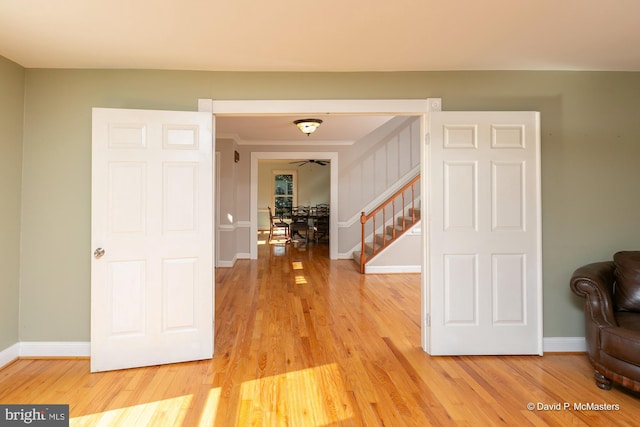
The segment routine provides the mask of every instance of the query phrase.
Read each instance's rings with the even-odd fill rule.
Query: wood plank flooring
[[[216,270],[216,354],[212,360],[91,374],[87,359],[43,360],[21,359],[0,370],[0,403],[70,404],[71,426],[305,426],[554,425],[636,425],[640,415],[640,397],[617,387],[607,393],[594,386],[591,367],[583,354],[548,354],[543,357],[429,357],[420,348],[420,275],[360,275],[352,260],[329,261],[327,243],[298,248],[283,244],[261,245],[257,261],[239,260],[233,268]],[[612,410],[581,409],[575,405],[614,405]]]

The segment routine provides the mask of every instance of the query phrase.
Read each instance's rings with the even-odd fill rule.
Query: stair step
[[[399,226],[403,226],[402,225],[404,219],[405,226],[410,226],[413,224],[411,216],[405,216],[404,218],[399,216],[396,221]],[[419,221],[421,219],[420,218],[416,216],[415,218],[415,222]]]
[[[396,225],[395,227],[390,225],[385,228],[387,236],[393,236],[393,231],[394,227],[395,229],[396,238],[403,230],[402,225]]]
[[[378,245],[382,245],[386,238],[386,244],[388,244],[393,240],[393,236],[391,234],[387,234],[385,238],[382,234],[377,234],[376,237],[376,241]]]
[[[398,237],[406,231],[413,225],[420,220],[421,212],[420,208],[407,208],[405,215],[396,215],[396,225],[387,225],[385,228],[386,237],[381,234],[376,234],[375,237],[376,254],[383,249],[383,241],[386,247],[394,241],[394,227],[395,229],[395,237]],[[367,260],[373,256],[373,242],[365,242],[365,251]],[[360,264],[361,251],[354,251],[352,255],[354,260],[358,264]]]
[[[366,242],[365,245],[365,252],[367,256],[368,257],[372,255],[373,255],[373,243],[371,242]],[[376,244],[376,250],[377,252],[381,250],[382,248],[383,247],[379,244]]]
[[[359,264],[360,262],[361,251],[354,251],[352,255],[353,258],[355,262]],[[372,249],[366,245],[365,246],[365,250],[367,259],[369,259],[372,255]]]

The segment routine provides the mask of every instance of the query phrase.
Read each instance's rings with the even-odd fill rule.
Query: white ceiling
[[[301,143],[327,145],[349,145],[366,136],[392,118],[392,116],[376,115],[356,116],[316,114],[311,117],[323,120],[321,126],[312,134],[308,136],[300,131],[293,122],[297,119],[310,118],[306,116],[280,116],[216,117],[216,134],[218,138],[231,138],[240,144],[253,144],[262,145],[266,144],[293,145],[299,146]]]
[[[152,0],[0,0],[0,55],[28,68],[110,68],[231,71],[406,71],[439,70],[605,70],[640,71],[640,0],[350,0]],[[298,117],[234,118],[225,117],[218,120],[218,133],[232,136],[242,143],[280,141],[284,143],[312,139],[332,143],[356,140],[380,124],[372,117],[329,117],[315,135],[308,137],[298,132],[291,122]]]
[[[408,70],[609,70],[640,71],[640,1],[628,0],[270,0],[1,0],[0,5],[0,54],[28,68],[101,68],[257,71],[385,71]]]

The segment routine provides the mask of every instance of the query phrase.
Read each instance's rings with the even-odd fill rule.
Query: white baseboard
[[[403,265],[381,266],[365,265],[365,274],[383,274],[406,273],[421,273],[421,265]],[[347,253],[338,253],[338,259],[348,259],[353,260],[358,266],[358,263],[354,260],[352,252]]]
[[[543,339],[543,350],[545,353],[562,352],[586,352],[586,339],[583,337],[547,337]]]
[[[375,266],[365,265],[365,274],[382,274],[405,273],[421,273],[421,265],[409,265],[401,266],[397,265],[391,266]]]
[[[20,342],[20,357],[90,357],[90,342]]]
[[[250,254],[248,253],[237,253],[233,258],[232,260],[218,260],[218,262],[217,267],[226,268],[228,268],[233,267],[238,259],[250,259]]]
[[[19,357],[20,344],[17,343],[1,351],[0,352],[0,368],[1,368],[8,364]]]
[[[0,369],[19,357],[40,357],[44,358],[51,357],[90,357],[90,342],[20,342],[0,351]]]
[[[237,259],[237,256],[235,256],[230,260],[218,260],[217,265],[216,267],[225,268],[229,268],[234,266]]]
[[[90,342],[20,342],[0,351],[0,369],[19,357],[90,357]],[[547,337],[543,339],[544,353],[563,352],[586,352],[586,341],[584,337]]]

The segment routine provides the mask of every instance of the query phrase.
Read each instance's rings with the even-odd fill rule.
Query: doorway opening
[[[277,152],[251,152],[251,192],[250,196],[251,224],[251,240],[250,244],[251,250],[251,259],[257,259],[258,243],[258,233],[261,224],[265,222],[264,211],[264,200],[260,200],[260,165],[269,162],[280,162],[277,164],[285,164],[305,158],[322,159],[328,162],[323,168],[328,168],[329,184],[328,204],[334,212],[338,212],[338,152],[292,152],[279,151]],[[329,255],[330,259],[338,259],[338,230],[337,215],[330,215],[329,220]],[[299,199],[301,193],[297,193],[296,204],[311,204],[315,201],[310,194],[305,200]],[[289,165],[294,169],[296,165]]]
[[[423,149],[425,145],[426,112],[441,110],[441,100],[437,98],[429,99],[381,100],[242,100],[236,101],[230,100],[220,101],[209,99],[199,99],[198,110],[202,112],[210,112],[215,116],[281,115],[292,114],[304,115],[321,112],[340,115],[367,115],[384,114],[400,116],[419,116],[421,121],[421,173],[425,176],[426,154]],[[426,351],[428,340],[427,306],[428,284],[424,272],[427,271],[427,260],[424,254],[421,265],[421,324],[422,346]],[[252,260],[257,257],[257,203],[257,186],[252,177],[250,190],[251,210],[251,223],[250,238],[254,240],[250,244]],[[331,193],[332,205],[338,207],[337,187],[338,175],[338,153],[330,153],[332,189]],[[251,171],[257,171],[259,158],[283,158],[284,153],[262,153],[254,152],[251,156]],[[330,239],[330,259],[338,259],[338,251],[337,238]],[[330,233],[334,236],[338,235],[337,215],[333,215],[334,219],[330,222]],[[422,252],[426,255],[428,227],[424,225],[422,239]],[[422,200],[426,200],[426,180],[422,180],[421,195]],[[313,153],[305,152],[304,156],[309,158],[318,157],[324,153]],[[287,153],[292,160],[302,156],[297,153]]]
[[[330,160],[323,157],[309,160],[305,157],[300,159],[277,159],[259,160],[257,176],[258,180],[258,245],[279,244],[290,244],[297,248],[312,248],[308,245],[329,244],[328,224],[331,198]]]

